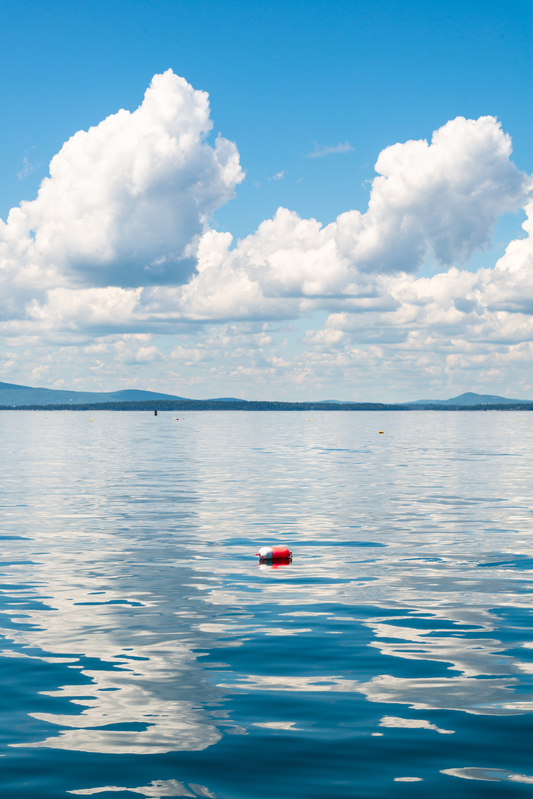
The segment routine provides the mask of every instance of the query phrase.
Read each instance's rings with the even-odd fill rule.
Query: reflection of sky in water
[[[250,760],[278,756],[279,742],[305,749],[326,741],[365,735],[365,762],[375,764],[370,783],[387,793],[392,782],[428,781],[430,771],[442,791],[449,790],[449,775],[509,784],[529,781],[526,767],[516,769],[511,742],[474,768],[455,765],[481,757],[476,745],[465,749],[475,717],[480,717],[489,752],[506,723],[506,735],[524,734],[532,705],[533,650],[531,640],[532,418],[520,423],[517,414],[400,413],[366,416],[362,413],[321,413],[306,427],[299,413],[190,413],[177,429],[171,414],[106,414],[60,413],[0,413],[3,446],[2,597],[2,667],[7,685],[24,673],[24,713],[11,706],[3,735],[6,759],[22,753],[39,761],[41,751],[78,752],[92,757],[145,755],[145,765],[134,788],[113,777],[83,787],[67,769],[55,790],[81,794],[128,791],[147,796],[210,796],[217,779],[225,796],[251,796],[212,759],[233,752]],[[322,763],[323,796],[341,796],[359,784],[347,757]],[[287,543],[294,553],[292,564],[259,564],[253,554],[262,543]],[[175,776],[162,779],[158,756],[196,753],[191,782],[180,774],[191,760],[176,760]],[[399,773],[388,746],[416,740]],[[289,796],[291,775],[304,795],[314,795],[296,766],[288,766],[284,786]],[[435,746],[434,758],[418,762],[419,747]],[[507,776],[475,777],[491,765]]]
[[[190,790],[184,785],[175,780],[159,781],[153,781],[150,785],[138,787],[105,786],[87,789],[72,790],[67,793],[78,795],[92,795],[107,792],[120,792],[127,791],[131,793],[136,793],[151,799],[161,799],[164,797],[183,796],[188,797],[211,797],[215,799],[214,795],[204,786],[193,784],[189,785]]]
[[[469,780],[473,780],[493,782],[498,782],[504,780],[529,784],[533,784],[533,776],[524,775],[511,772],[502,769],[480,768],[456,768],[443,770],[441,773]]]

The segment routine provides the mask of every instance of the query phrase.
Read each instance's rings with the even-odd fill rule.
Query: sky
[[[247,399],[393,401],[453,397],[467,390],[533,400],[533,194],[532,99],[533,8],[530,2],[315,2],[205,2],[22,1],[0,6],[0,61],[2,72],[0,144],[0,381],[35,386],[96,391],[141,388],[197,398],[232,396]]]

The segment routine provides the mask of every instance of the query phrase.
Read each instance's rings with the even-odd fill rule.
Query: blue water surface
[[[379,797],[516,797],[533,795],[532,644],[533,415],[510,412],[235,412],[159,413],[3,411],[1,415],[0,772],[2,795],[14,799],[74,797],[216,797],[220,799],[327,799]],[[257,562],[258,546],[286,543],[294,553],[292,563],[275,567]]]

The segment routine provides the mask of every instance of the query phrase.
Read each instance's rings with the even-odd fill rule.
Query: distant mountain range
[[[514,404],[524,402],[530,402],[530,400],[511,399],[495,395],[481,395],[471,392],[466,392],[456,397],[445,400],[426,399],[405,403],[407,405],[419,404],[424,405],[460,405],[462,406],[492,404]]]
[[[71,403],[71,404],[92,403],[162,400],[163,399],[176,400],[184,398],[173,395],[134,389],[127,389],[114,392],[84,392],[30,387],[0,382],[0,405],[7,406],[62,404]]]
[[[26,406],[67,405],[133,402],[151,402],[155,404],[162,401],[207,402],[220,402],[237,403],[246,405],[247,401],[233,397],[217,398],[202,401],[192,400],[179,396],[137,389],[126,389],[113,392],[87,392],[38,388],[0,382],[0,406]],[[445,400],[420,400],[403,403],[396,403],[395,406],[468,406],[515,404],[532,401],[511,399],[494,395],[480,395],[470,391],[457,397]],[[358,405],[362,404],[348,401],[332,400],[324,400],[311,405]]]
[[[422,405],[426,406],[431,405],[468,406],[491,404],[512,404],[532,402],[531,400],[527,400],[511,399],[495,395],[482,395],[472,392],[466,392],[456,397],[444,400],[432,399],[425,399],[414,401],[405,402],[400,404],[409,406],[416,405]],[[324,400],[321,403],[334,404],[353,404],[354,401]]]
[[[180,396],[137,389],[126,389],[113,392],[86,392],[30,387],[2,382],[0,382],[0,406],[48,405],[57,404],[72,404],[122,402],[133,402],[171,400],[183,400],[187,399]],[[241,402],[244,401],[236,398],[217,398],[212,401],[227,402]]]

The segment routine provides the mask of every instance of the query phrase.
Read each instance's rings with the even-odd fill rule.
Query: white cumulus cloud
[[[434,133],[431,143],[423,140],[394,145],[382,151],[375,166],[378,176],[374,178],[367,212],[350,211],[337,218],[339,250],[363,271],[387,273],[398,271],[417,272],[428,252],[432,251],[439,262],[445,265],[468,259],[476,248],[488,247],[493,227],[499,215],[521,207],[531,187],[531,180],[517,169],[510,159],[512,149],[510,137],[502,132],[501,125],[494,117],[486,116],[474,121],[459,117],[449,122]]]
[[[21,364],[57,379],[55,358],[37,363],[18,356],[16,346],[79,345],[68,357],[100,358],[91,368],[103,373],[114,362],[137,370],[162,363],[248,376],[292,376],[292,381],[342,379],[383,368],[387,374],[422,375],[438,384],[460,373],[471,387],[473,375],[489,384],[528,371],[533,363],[533,267],[531,178],[519,171],[511,160],[511,140],[494,117],[452,120],[435,132],[432,139],[397,143],[379,153],[367,211],[348,210],[327,226],[282,207],[253,233],[235,243],[231,234],[210,229],[209,216],[232,196],[243,176],[236,145],[219,136],[212,147],[206,138],[211,129],[208,96],[169,71],[154,78],[140,107],[131,113],[123,109],[89,130],[76,133],[53,159],[36,198],[12,209],[5,223],[0,220],[0,332],[9,337],[3,379]],[[512,241],[494,268],[468,272],[463,266],[475,250],[488,248],[497,217],[525,206],[529,216],[524,225],[526,236]],[[260,328],[326,311],[325,325],[301,332],[298,350],[284,351],[281,338]],[[178,333],[187,324],[196,330],[164,355],[149,336]],[[416,276],[428,257],[443,270],[429,278]],[[343,152],[349,143],[322,150]]]
[[[50,162],[50,176],[43,180],[36,199],[11,210],[6,223],[0,222],[0,255],[4,272],[11,272],[15,283],[31,282],[37,286],[131,286],[184,282],[190,275],[194,265],[186,248],[204,229],[210,214],[233,196],[235,187],[244,178],[235,144],[219,136],[213,148],[204,140],[212,127],[207,93],[195,90],[182,78],[169,71],[154,77],[139,108],[133,112],[121,110],[87,131],[78,131]]]

